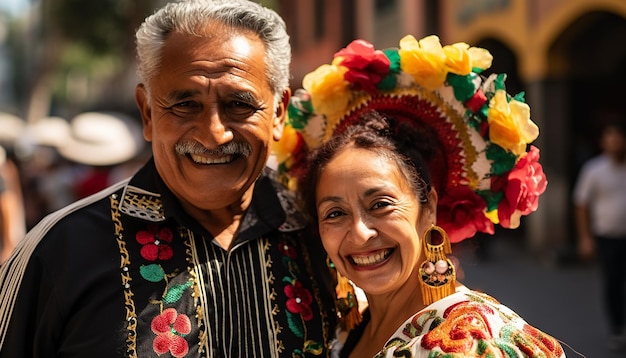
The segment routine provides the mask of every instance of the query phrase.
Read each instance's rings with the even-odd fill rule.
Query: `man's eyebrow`
[[[168,94],[167,99],[171,101],[176,101],[189,98],[194,96],[200,94],[200,90],[176,90],[172,91]]]
[[[252,92],[246,91],[239,91],[241,92],[237,92],[232,96],[236,99],[243,102],[250,104],[255,104],[259,102],[257,98]]]

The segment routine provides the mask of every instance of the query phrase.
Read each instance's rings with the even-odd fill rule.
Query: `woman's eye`
[[[380,201],[378,202],[377,202],[372,205],[372,209],[380,209],[388,206],[392,204],[391,203],[384,201]]]
[[[327,219],[331,219],[339,217],[345,214],[342,213],[344,212],[338,211],[340,210],[336,210],[328,213],[325,217]]]

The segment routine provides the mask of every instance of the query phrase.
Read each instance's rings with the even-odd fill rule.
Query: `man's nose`
[[[201,123],[200,125],[201,129],[200,134],[201,138],[197,138],[208,148],[213,149],[228,142],[232,141],[234,136],[232,130],[228,127],[228,123],[224,116],[219,113],[219,110],[210,110],[207,116],[201,119]]]

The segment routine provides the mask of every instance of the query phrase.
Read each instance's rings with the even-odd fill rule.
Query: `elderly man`
[[[152,144],[153,157],[133,177],[48,216],[32,230],[0,272],[2,303],[0,314],[0,357],[225,357],[326,356],[335,322],[333,292],[323,250],[307,238],[306,223],[298,213],[289,193],[273,180],[271,171],[265,166],[270,154],[270,144],[281,137],[290,92],[288,88],[290,48],[283,20],[275,13],[253,2],[193,0],[167,4],[144,22],[136,33],[140,81],[134,94],[142,117],[144,138]]]

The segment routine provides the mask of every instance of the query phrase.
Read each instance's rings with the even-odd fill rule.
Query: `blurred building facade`
[[[278,0],[279,10],[286,20],[294,51],[292,88],[299,88],[304,75],[331,59],[334,53],[355,38],[367,39],[378,48],[396,47],[400,38],[409,33],[418,38],[433,34],[440,36],[442,44],[464,42],[490,50],[494,56],[492,72],[507,73],[507,89],[512,93],[525,92],[527,102],[531,107],[531,118],[539,125],[541,133],[535,145],[541,149],[541,160],[548,179],[548,189],[541,198],[539,210],[522,221],[523,234],[530,249],[544,252],[573,245],[574,239],[571,209],[571,189],[581,164],[598,150],[594,147],[598,126],[605,117],[618,115],[626,118],[626,101],[622,99],[622,84],[626,79],[626,47],[622,45],[626,34],[626,1],[619,0],[335,0]]]

